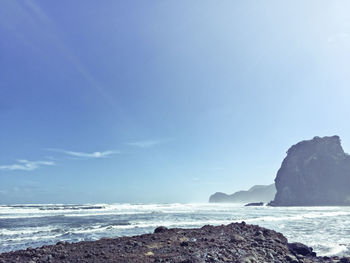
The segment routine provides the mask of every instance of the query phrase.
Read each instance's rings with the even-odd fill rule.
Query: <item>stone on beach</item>
[[[66,262],[175,262],[189,263],[210,262],[233,262],[237,263],[266,262],[323,263],[350,262],[349,258],[327,257],[317,257],[310,247],[299,243],[289,243],[281,233],[254,225],[250,225],[243,222],[217,226],[206,225],[201,228],[189,229],[157,227],[154,234],[146,234],[138,236],[102,239],[97,241],[87,241],[76,243],[59,242],[55,245],[41,247],[0,254],[0,263]]]

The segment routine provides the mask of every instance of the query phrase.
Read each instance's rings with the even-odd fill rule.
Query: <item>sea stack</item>
[[[284,160],[279,170],[275,179],[275,184],[277,191],[275,199],[269,204],[273,206],[305,206],[350,205],[350,156],[344,152],[339,136],[334,136],[330,137],[316,137],[311,140],[302,141],[291,147],[287,152],[287,156]]]

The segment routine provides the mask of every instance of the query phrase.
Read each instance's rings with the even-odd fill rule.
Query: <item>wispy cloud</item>
[[[127,143],[127,145],[128,145],[141,148],[149,148],[159,144],[164,143],[168,141],[169,141],[169,139],[165,140],[164,139],[162,140],[147,140],[131,142]]]
[[[73,151],[58,149],[54,149],[50,148],[46,150],[55,152],[59,152],[73,157],[80,158],[89,158],[87,159],[94,158],[105,158],[111,155],[117,154],[121,154],[120,153],[119,151],[101,151],[103,152],[98,151],[90,153]]]
[[[51,161],[35,161],[21,160],[17,160],[17,163],[9,165],[0,165],[0,170],[15,171],[15,170],[30,171],[35,170],[41,167],[42,166],[50,166],[55,165],[55,163]]]

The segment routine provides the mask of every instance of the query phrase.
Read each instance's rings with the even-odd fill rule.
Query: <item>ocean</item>
[[[105,237],[114,237],[127,236],[150,233],[158,226],[189,228],[201,227],[208,224],[218,225],[244,221],[250,224],[256,224],[282,233],[288,238],[289,242],[301,242],[312,247],[317,254],[322,256],[343,255],[350,256],[350,207],[246,207],[242,204],[176,204],[104,204],[62,205],[56,204],[0,205],[0,253],[4,252],[56,243],[60,241],[76,242],[86,240],[95,240]]]

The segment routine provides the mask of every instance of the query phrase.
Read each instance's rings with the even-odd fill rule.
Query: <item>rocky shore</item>
[[[250,225],[243,223],[233,223],[226,226],[212,226],[208,225],[197,229],[168,229],[164,227],[157,227],[153,234],[146,234],[132,237],[108,238],[96,241],[73,243],[60,242],[55,245],[46,246],[0,254],[0,263],[53,262],[150,262],[180,262],[184,263],[207,262],[232,262],[243,263],[266,262],[290,262],[294,263],[329,262],[350,263],[350,258],[326,257],[317,257],[310,247],[299,243],[288,243],[287,239],[280,233],[254,225]]]

